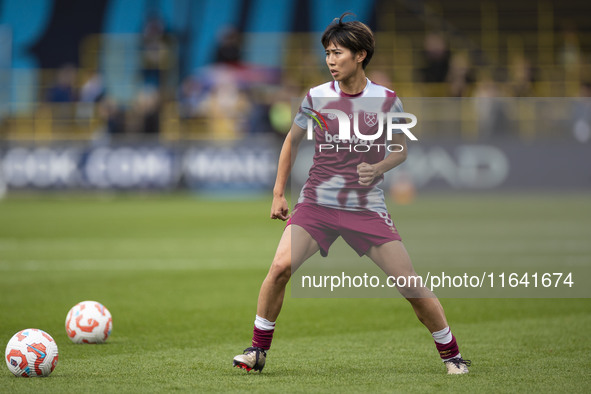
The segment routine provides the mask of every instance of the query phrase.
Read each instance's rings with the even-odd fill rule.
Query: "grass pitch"
[[[264,372],[247,374],[231,367],[232,357],[249,345],[258,291],[279,239],[284,224],[268,220],[269,200],[220,201],[176,197],[60,198],[12,197],[0,202],[0,342],[2,349],[14,333],[29,326],[49,331],[59,346],[59,363],[50,377],[33,379],[15,378],[5,366],[0,367],[0,392],[138,392],[203,391],[336,392],[416,392],[439,391],[470,392],[588,392],[591,388],[590,299],[441,299],[463,355],[474,362],[467,376],[446,376],[428,332],[419,324],[405,299],[298,299],[287,297]],[[424,196],[411,205],[390,209],[418,270],[422,261],[439,259],[442,267],[479,261],[520,262],[534,260],[579,265],[591,262],[591,200],[588,195],[572,196],[511,195],[479,196]],[[64,321],[70,307],[82,300],[99,300],[112,312],[114,325],[111,337],[105,345],[75,345],[65,336]]]

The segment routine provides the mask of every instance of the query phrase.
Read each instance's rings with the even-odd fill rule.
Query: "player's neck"
[[[365,74],[363,70],[362,71],[353,75],[349,78],[339,81],[339,87],[341,91],[349,95],[355,95],[361,93],[365,88],[367,84],[367,79]]]

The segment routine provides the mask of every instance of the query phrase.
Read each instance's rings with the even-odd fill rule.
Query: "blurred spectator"
[[[570,22],[567,22],[564,27],[562,33],[562,41],[559,48],[559,59],[560,63],[565,69],[567,75],[571,74],[577,71],[581,61],[581,54],[579,38],[574,23]]]
[[[208,128],[214,137],[225,138],[236,138],[245,128],[244,122],[247,120],[247,115],[251,108],[250,102],[247,97],[241,90],[236,79],[236,74],[230,69],[222,67],[217,67],[213,75],[215,83],[211,90],[208,93],[201,106],[201,109],[208,118]]]
[[[471,67],[469,55],[464,52],[458,52],[453,55],[451,60],[450,67],[447,77],[447,81],[449,84],[449,94],[453,97],[463,97],[468,95],[468,91],[470,87],[474,82],[475,78],[474,79],[473,71]]]
[[[270,120],[269,114],[271,107],[275,101],[274,88],[268,85],[261,84],[252,87],[247,90],[246,94],[249,100],[250,109],[247,115],[246,131],[250,134],[268,133],[273,131],[273,127]]]
[[[432,32],[426,35],[424,42],[423,61],[424,65],[422,69],[422,78],[424,82],[435,83],[445,82],[449,70],[450,54],[446,41],[442,33]]]
[[[533,84],[535,81],[535,73],[530,61],[523,56],[515,56],[509,66],[509,75],[510,79],[509,83],[511,90],[511,95],[517,97],[527,97],[532,95],[533,91]]]
[[[159,91],[152,87],[146,87],[138,94],[128,115],[129,116],[128,120],[129,132],[143,134],[158,134],[160,130],[160,115],[161,103]]]
[[[222,63],[236,66],[241,64],[242,57],[241,49],[242,47],[242,37],[239,31],[235,27],[230,27],[222,34],[217,47],[215,57],[215,63]]]
[[[289,131],[292,124],[292,113],[295,113],[301,102],[302,93],[297,83],[288,77],[284,76],[281,80],[279,88],[275,93],[269,110],[269,121],[274,131],[283,138]]]
[[[502,87],[499,75],[496,75],[494,80],[492,75],[488,71],[482,73],[473,94],[476,98],[475,103],[478,120],[479,132],[479,137],[484,139],[505,134],[510,130],[509,119],[507,112],[506,103],[502,97],[503,96]]]
[[[47,92],[47,101],[53,105],[49,106],[41,106],[39,111],[48,111],[53,119],[52,126],[65,127],[70,120],[74,118],[76,114],[75,103],[77,99],[76,83],[77,75],[77,69],[71,64],[65,64],[57,70],[56,79],[55,83],[51,86]],[[59,124],[54,122],[60,122]]]
[[[169,40],[165,33],[165,29],[164,22],[157,16],[151,16],[147,21],[144,27],[142,37],[142,72],[144,84],[153,86],[159,88],[163,86],[167,75],[167,71],[170,67],[172,62],[172,55]]]
[[[106,124],[107,128],[106,130],[109,135],[120,135],[124,134],[125,130],[125,113],[123,109],[114,101],[110,99],[106,99],[100,107],[99,107],[103,118],[106,119]]]
[[[80,90],[80,99],[77,108],[77,115],[79,119],[87,119],[93,117],[95,113],[95,105],[103,99],[105,95],[105,86],[101,74],[95,71],[90,76],[82,86]]]
[[[191,118],[201,116],[202,112],[201,106],[206,96],[205,86],[194,76],[188,76],[182,83],[179,92],[179,113],[182,118]]]
[[[114,138],[118,138],[124,135],[126,126],[125,121],[125,112],[118,104],[109,97],[104,96],[97,105],[97,111],[98,117],[101,121],[100,127],[93,134],[91,143],[95,146],[100,146],[109,145]]]
[[[54,103],[70,103],[77,100],[76,85],[77,69],[71,64],[65,64],[57,70],[56,81],[49,89],[47,93],[47,101]]]
[[[80,101],[87,103],[97,103],[104,97],[105,93],[105,87],[102,75],[98,72],[95,71],[83,84],[80,90]]]

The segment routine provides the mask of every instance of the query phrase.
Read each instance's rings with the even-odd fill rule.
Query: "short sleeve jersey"
[[[298,202],[309,202],[333,208],[348,210],[369,210],[379,212],[386,212],[384,193],[378,186],[383,180],[383,176],[378,177],[368,186],[363,186],[358,183],[357,165],[361,163],[375,164],[384,159],[387,151],[386,128],[384,124],[386,116],[379,118],[378,113],[403,112],[402,103],[393,91],[367,80],[366,87],[360,94],[349,95],[341,91],[336,80],[311,88],[303,100],[293,123],[306,130],[312,113],[322,114],[323,122],[312,122],[314,129],[315,152],[308,178],[302,189]],[[339,123],[336,115],[321,112],[327,109],[340,110],[350,118],[350,140],[339,140]],[[354,113],[357,113],[358,133],[365,135],[376,135],[380,126],[378,119],[382,119],[382,135],[372,142],[358,139],[354,132]]]

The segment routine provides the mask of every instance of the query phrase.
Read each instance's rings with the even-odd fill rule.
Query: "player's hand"
[[[358,183],[363,186],[368,186],[374,181],[376,177],[380,176],[379,172],[375,166],[364,162],[357,165],[357,172],[359,176]]]
[[[289,212],[287,200],[283,197],[274,196],[271,209],[271,213],[270,215],[271,219],[280,219],[284,221],[289,219],[288,211]]]

